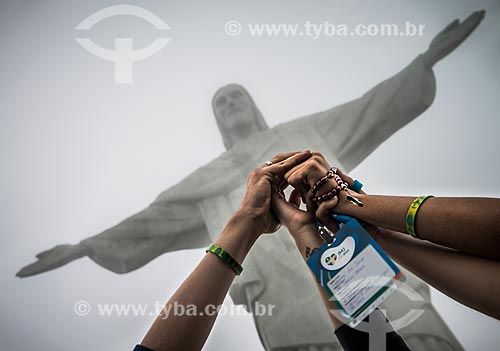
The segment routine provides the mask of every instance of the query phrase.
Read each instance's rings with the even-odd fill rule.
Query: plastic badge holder
[[[325,243],[318,249],[314,251],[307,261],[307,263],[321,286],[325,289],[338,308],[346,323],[351,327],[355,327],[392,293],[396,290],[399,282],[404,281],[404,275],[400,270],[365,230],[356,219],[348,217],[340,230],[335,233],[333,242],[329,244]]]

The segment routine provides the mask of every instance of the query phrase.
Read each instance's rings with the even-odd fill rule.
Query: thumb
[[[279,220],[281,222],[286,219],[286,214],[287,208],[289,205],[284,197],[282,192],[276,187],[273,187],[273,189],[271,193],[271,210],[273,213]]]
[[[300,191],[298,189],[294,189],[290,195],[289,199],[289,203],[290,203],[295,206],[295,207],[300,208],[301,203],[302,199]]]
[[[319,205],[316,211],[316,216],[321,223],[325,226],[332,232],[336,232],[338,229],[337,223],[330,214],[334,208],[338,203],[338,198],[334,197],[332,200],[323,202]]]
[[[455,19],[450,23],[442,30],[437,35],[442,34],[458,26],[460,22],[459,19]]]

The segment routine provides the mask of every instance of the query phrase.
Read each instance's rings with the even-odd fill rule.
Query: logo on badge
[[[333,266],[334,264],[337,259],[337,255],[334,253],[330,254],[332,255],[326,257],[325,260],[325,264],[327,264],[329,266]]]
[[[348,263],[351,259],[354,253],[355,246],[355,242],[354,237],[348,236],[341,244],[335,247],[329,248],[323,252],[320,259],[321,265],[326,269],[331,271],[340,269]]]

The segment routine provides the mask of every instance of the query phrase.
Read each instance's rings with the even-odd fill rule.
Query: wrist
[[[299,228],[297,228],[292,230],[288,228],[290,233],[295,240],[300,239],[306,238],[317,235],[317,227],[315,223],[310,223],[308,224],[303,225]]]
[[[431,69],[435,64],[436,62],[436,60],[432,58],[430,51],[430,49],[428,49],[428,50],[421,54],[422,58],[425,68]]]
[[[256,224],[255,220],[253,217],[239,211],[237,211],[229,220],[221,233],[215,242],[215,244],[219,246],[228,253],[241,265],[246,255],[262,232]]]
[[[254,212],[239,208],[231,217],[228,222],[228,224],[235,225],[243,229],[248,236],[255,237],[255,239],[264,233],[264,227],[263,222],[261,216]]]
[[[342,190],[338,196],[338,203],[333,210],[333,212],[340,214],[346,215],[362,219],[361,217],[363,213],[363,209],[366,204],[369,195],[365,194],[355,193],[353,191],[349,191],[350,194],[355,197],[361,202],[363,203],[363,207],[356,206],[346,198],[347,192]]]
[[[314,251],[323,245],[324,241],[319,237],[316,225],[311,225],[306,228],[305,226],[302,230],[292,234],[295,241],[296,246],[304,260],[307,260]]]

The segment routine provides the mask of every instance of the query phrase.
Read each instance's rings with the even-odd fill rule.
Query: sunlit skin
[[[500,303],[497,296],[500,291],[500,233],[498,222],[500,215],[500,199],[490,198],[467,198],[435,197],[427,199],[422,205],[415,220],[415,227],[421,240],[412,237],[406,233],[406,213],[415,196],[393,196],[371,195],[349,191],[365,205],[362,207],[356,206],[346,199],[346,191],[341,191],[340,195],[317,206],[312,202],[310,188],[330,170],[330,165],[320,153],[314,153],[312,157],[287,172],[285,176],[287,183],[297,188],[292,194],[286,207],[286,215],[278,216],[282,222],[293,233],[314,232],[314,217],[306,213],[313,212],[318,219],[332,231],[337,231],[337,226],[330,216],[332,212],[351,216],[370,224],[366,229],[386,252],[397,262],[437,289],[460,302],[495,318],[500,319]],[[325,192],[337,186],[335,179],[329,179],[321,192]],[[308,212],[297,209],[301,199],[300,192],[308,204]],[[336,170],[344,182],[351,184],[355,181],[340,170]],[[302,240],[309,235],[296,234],[294,238]],[[318,246],[306,245],[313,249]]]

